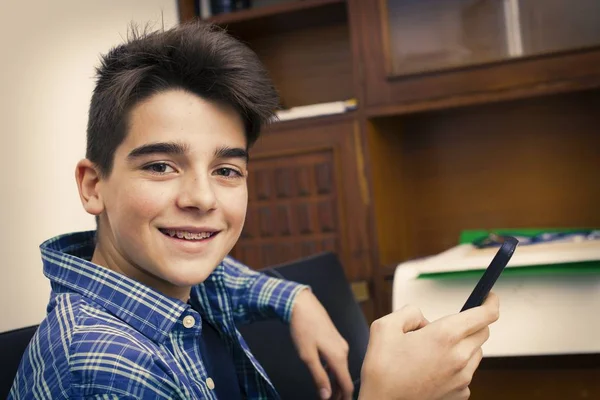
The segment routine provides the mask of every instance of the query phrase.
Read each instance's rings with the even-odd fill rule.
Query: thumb
[[[407,305],[400,309],[397,313],[398,322],[401,324],[403,333],[406,333],[420,329],[424,327],[430,323],[423,315],[420,309],[411,305]]]
[[[309,355],[303,358],[303,360],[307,366],[310,372],[319,391],[320,399],[329,399],[332,393],[330,380],[321,362],[317,351],[315,347],[315,351]]]

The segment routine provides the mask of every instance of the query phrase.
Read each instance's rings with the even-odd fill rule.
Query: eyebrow
[[[127,159],[132,160],[142,156],[153,154],[160,154],[183,155],[188,152],[188,146],[184,144],[176,142],[161,142],[157,143],[152,143],[143,145],[138,147],[134,149],[128,154]]]
[[[140,146],[132,150],[127,157],[130,161],[146,155],[157,154],[184,155],[188,152],[189,147],[184,144],[176,142],[161,142],[157,143],[151,143]],[[225,146],[217,148],[214,153],[215,158],[238,158],[242,159],[247,163],[249,160],[249,155],[248,151],[242,148],[235,148]]]
[[[249,155],[248,151],[242,148],[221,147],[216,149],[214,154],[215,158],[226,158],[224,159],[233,158],[238,158],[242,159],[247,163],[249,160]]]

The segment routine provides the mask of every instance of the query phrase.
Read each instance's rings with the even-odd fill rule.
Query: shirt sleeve
[[[286,323],[290,323],[292,308],[296,297],[301,291],[306,289],[310,290],[309,286],[286,280],[267,276],[263,273],[253,270],[242,263],[228,256],[223,262],[226,289],[229,293],[233,304],[234,318],[237,323],[245,323],[275,317]]]

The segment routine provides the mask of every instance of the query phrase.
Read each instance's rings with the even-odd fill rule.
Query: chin
[[[211,268],[201,264],[205,263],[195,263],[195,266],[184,266],[178,271],[173,271],[174,273],[169,276],[167,280],[172,284],[179,287],[193,286],[201,283],[205,281],[216,268],[219,263],[215,263]],[[182,273],[176,273],[181,271],[185,271]]]

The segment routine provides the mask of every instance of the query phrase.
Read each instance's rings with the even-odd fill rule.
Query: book
[[[356,109],[357,103],[355,99],[350,99],[348,100],[314,104],[294,107],[283,110],[277,110],[275,121],[283,121],[320,116],[339,114],[345,113],[345,112]]]

